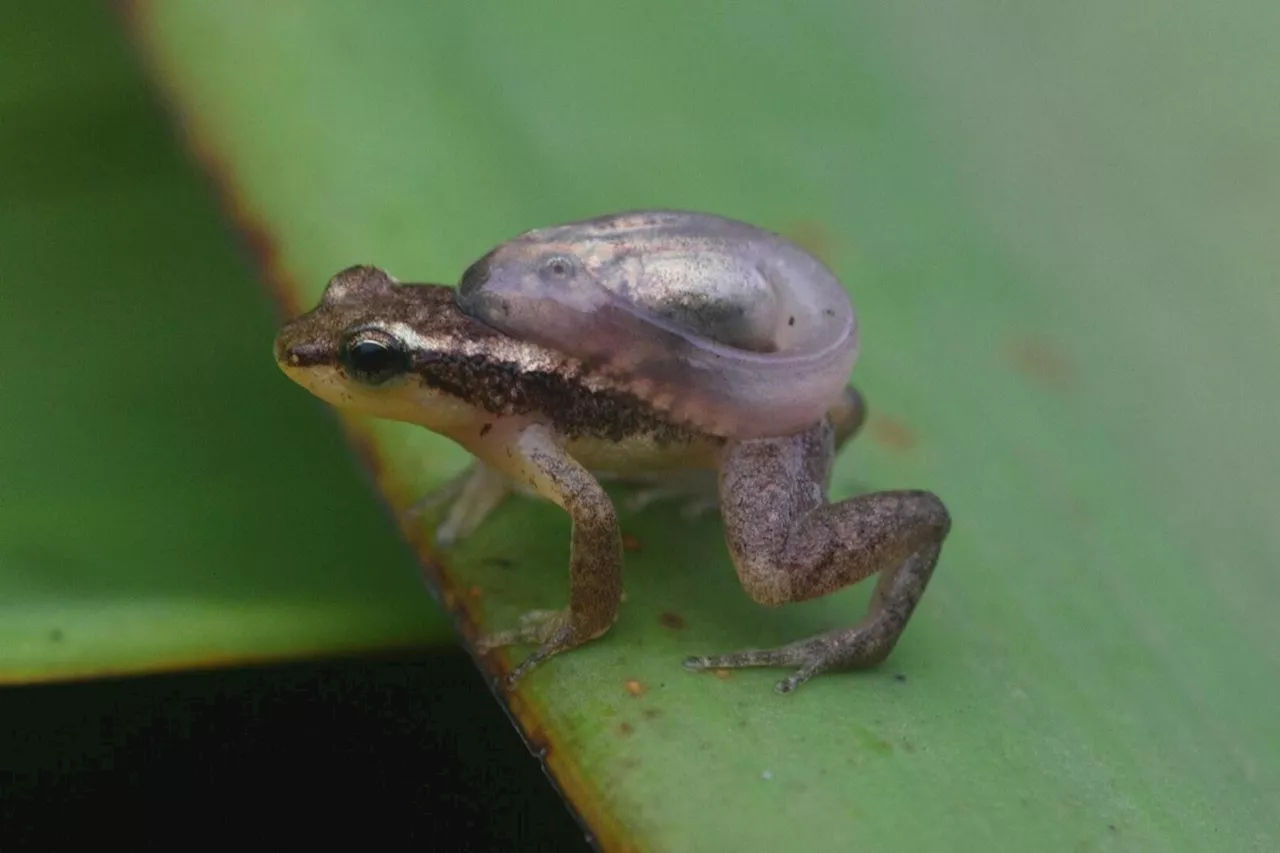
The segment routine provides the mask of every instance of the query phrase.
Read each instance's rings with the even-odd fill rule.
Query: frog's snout
[[[287,373],[330,362],[329,348],[320,343],[292,333],[296,330],[295,324],[288,324],[278,333],[273,344],[273,354],[278,365]]]

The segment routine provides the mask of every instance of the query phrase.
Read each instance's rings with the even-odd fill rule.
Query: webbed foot
[[[775,691],[781,694],[790,694],[812,677],[830,669],[866,668],[879,663],[888,653],[895,638],[888,626],[878,626],[873,622],[852,628],[839,630],[771,649],[752,649],[718,655],[688,657],[683,662],[684,668],[691,671],[760,667],[780,667],[797,668],[793,674],[775,684]]]
[[[477,648],[483,655],[495,649],[514,645],[535,644],[538,648],[517,665],[506,677],[505,682],[508,687],[514,686],[521,678],[544,661],[556,654],[583,644],[600,635],[603,631],[592,633],[575,624],[571,614],[568,610],[535,610],[523,614],[518,621],[518,628],[492,633],[478,640]]]

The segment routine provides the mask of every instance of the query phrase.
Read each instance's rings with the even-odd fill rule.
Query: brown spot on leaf
[[[1089,523],[1096,520],[1097,515],[1094,511],[1083,499],[1078,496],[1072,496],[1066,500],[1066,515],[1074,521],[1081,523]]]
[[[657,720],[662,714],[661,709],[650,707],[645,709],[641,712],[645,718],[649,720]]]
[[[632,552],[638,551],[642,548],[640,541],[634,536],[623,534],[622,539],[622,544],[625,551]]]
[[[884,415],[872,415],[869,421],[868,428],[871,438],[886,449],[903,452],[914,449],[919,443],[917,433],[910,427],[903,422]]]
[[[634,697],[642,697],[646,691],[645,687],[640,681],[632,679],[634,680],[628,680],[624,685],[627,692]]]
[[[630,723],[624,721],[618,724],[617,730],[620,735],[624,736],[629,736],[634,733],[634,726]]]
[[[1068,357],[1051,342],[1042,338],[1030,336],[1019,336],[1009,340],[1004,349],[1005,357],[1015,370],[1032,380],[1036,385],[1050,391],[1061,392],[1068,390],[1075,382],[1075,370]]]
[[[714,674],[718,679],[727,681],[732,678],[732,671],[728,669],[721,668],[713,670]]]
[[[675,630],[683,630],[687,625],[685,619],[677,613],[671,612],[665,612],[659,615],[659,621],[665,627]]]
[[[477,599],[483,596],[483,592],[482,588],[477,585],[474,585],[470,587],[468,594],[473,599]]]

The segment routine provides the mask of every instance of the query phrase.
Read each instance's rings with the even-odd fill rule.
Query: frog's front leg
[[[438,547],[448,549],[469,536],[503,501],[514,488],[509,480],[498,471],[480,461],[475,461],[463,471],[439,488],[415,502],[407,512],[413,518],[447,503],[448,507],[445,517],[436,528],[435,542]]]
[[[755,600],[772,606],[819,597],[880,573],[866,617],[857,624],[771,650],[748,650],[724,655],[688,658],[684,664],[691,669],[764,666],[797,667],[797,672],[776,684],[777,691],[787,694],[814,675],[828,669],[871,667],[890,654],[925,590],[951,522],[939,498],[925,491],[893,491],[864,495],[829,505],[826,498],[836,431],[828,420],[795,436],[737,442],[726,449],[720,476],[721,504],[729,549],[744,588]]]
[[[502,462],[503,473],[518,483],[526,483],[537,493],[563,507],[571,516],[570,577],[569,607],[562,611],[537,611],[524,615],[518,629],[491,634],[479,642],[482,654],[495,647],[534,642],[539,647],[510,673],[507,683],[512,684],[545,659],[603,635],[615,620],[622,597],[622,539],[616,511],[609,497],[591,473],[570,457],[547,428],[537,424],[524,428],[507,450]]]

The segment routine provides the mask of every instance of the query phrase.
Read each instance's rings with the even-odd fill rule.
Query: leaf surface
[[[295,393],[270,360],[276,313],[220,222],[207,183],[182,154],[152,91],[110,12],[94,4],[6,4],[0,12],[0,325],[0,683],[38,681],[326,654],[450,640],[449,623],[424,592],[411,549],[399,541],[324,407]]]
[[[406,280],[450,281],[489,247],[524,229],[618,209],[663,205],[715,211],[796,235],[828,260],[855,294],[865,340],[855,377],[875,412],[865,437],[841,457],[832,493],[914,486],[938,491],[956,523],[929,593],[893,657],[877,672],[820,678],[786,700],[770,692],[778,672],[694,676],[679,669],[682,656],[787,641],[856,620],[870,592],[864,585],[824,600],[766,612],[739,590],[717,520],[686,523],[671,506],[624,513],[629,601],[608,637],[542,668],[510,700],[567,795],[610,849],[990,850],[1272,850],[1280,843],[1280,624],[1273,616],[1280,593],[1280,485],[1276,256],[1280,136],[1274,3],[1183,3],[1172,17],[1152,3],[1007,4],[621,4],[203,3],[138,3],[140,36],[195,145],[219,164],[231,195],[275,245],[271,270],[296,308],[314,302],[330,274],[354,262],[377,263]],[[428,554],[468,632],[509,626],[520,611],[564,603],[569,522],[556,508],[513,499],[447,560]],[[400,424],[361,423],[377,452],[379,481],[397,505],[453,474],[466,460],[441,439]]]

